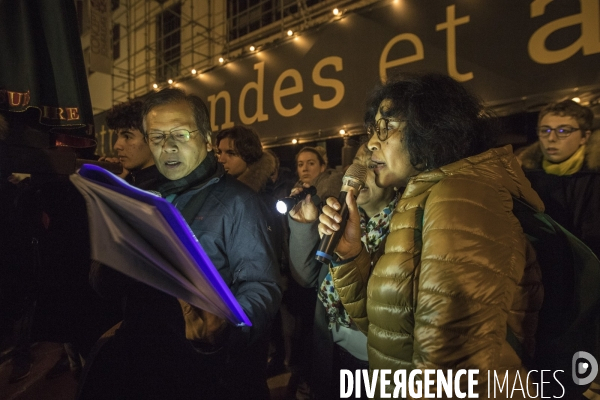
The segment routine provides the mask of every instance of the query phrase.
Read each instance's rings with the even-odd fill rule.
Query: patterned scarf
[[[160,186],[159,191],[164,198],[172,194],[177,195],[186,191],[192,187],[197,186],[214,175],[217,170],[217,161],[213,151],[209,151],[203,161],[191,173],[184,177],[174,181],[170,181]]]
[[[400,196],[396,193],[391,202],[380,212],[369,219],[365,212],[359,206],[360,222],[362,234],[361,240],[371,255],[376,252],[380,246],[382,241],[389,232],[389,225],[392,213],[396,206]],[[329,329],[332,329],[334,325],[341,325],[347,327],[351,326],[352,321],[344,307],[334,286],[331,274],[329,271],[319,290],[318,295],[326,310],[329,320]]]

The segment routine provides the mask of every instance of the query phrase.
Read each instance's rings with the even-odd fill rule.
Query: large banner
[[[226,64],[177,85],[202,97],[210,108],[212,129],[217,130],[239,124],[254,126],[266,145],[289,143],[292,138],[313,139],[332,137],[341,129],[354,133],[362,132],[362,120],[366,96],[377,83],[398,72],[428,71],[447,74],[462,82],[502,115],[525,111],[535,111],[548,102],[578,96],[589,102],[600,96],[600,0],[430,0],[399,0],[377,3],[370,8],[321,26],[287,41]]]

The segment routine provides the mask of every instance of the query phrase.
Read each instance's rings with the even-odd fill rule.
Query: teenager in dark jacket
[[[600,133],[592,133],[593,114],[590,108],[581,105],[571,100],[567,100],[546,106],[539,114],[537,130],[539,141],[528,147],[518,156],[526,175],[544,203],[547,213],[591,248],[596,254],[600,254],[600,232],[598,228],[600,222]]]

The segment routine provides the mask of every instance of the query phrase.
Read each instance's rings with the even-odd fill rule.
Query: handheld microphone
[[[339,213],[341,217],[340,229],[331,235],[324,235],[321,239],[316,255],[317,261],[324,263],[330,263],[333,258],[335,249],[340,239],[344,232],[348,217],[349,211],[346,202],[347,193],[351,188],[354,189],[354,196],[356,197],[364,185],[367,173],[367,169],[364,165],[356,164],[351,164],[344,176],[341,191],[338,200],[341,206]]]
[[[294,207],[297,203],[305,198],[307,194],[314,196],[317,191],[313,185],[308,188],[303,188],[304,190],[292,196],[286,197],[277,201],[276,206],[277,210],[282,214],[285,214]]]

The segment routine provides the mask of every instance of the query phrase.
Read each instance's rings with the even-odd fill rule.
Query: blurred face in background
[[[153,165],[154,161],[151,150],[142,133],[137,129],[129,128],[125,129],[121,128],[116,130],[117,136],[117,140],[113,147],[117,153],[119,160],[123,167],[129,171],[136,171]]]
[[[540,141],[540,146],[545,159],[553,163],[559,163],[566,160],[570,157],[578,150],[580,146],[586,143],[590,135],[590,132],[584,132],[579,129],[579,124],[576,119],[570,116],[562,116],[555,114],[545,114],[539,122],[538,130],[538,134]],[[557,129],[563,129],[568,131],[573,130],[567,137],[560,138]],[[551,128],[552,131],[546,136],[540,132]]]
[[[233,139],[226,137],[219,142],[218,147],[218,160],[224,167],[227,173],[231,175],[236,177],[242,174],[247,168],[247,164],[241,157],[235,148],[235,144]]]
[[[321,163],[317,155],[310,151],[305,151],[298,154],[297,161],[297,172],[301,182],[310,184],[326,169],[326,165]]]
[[[157,167],[163,176],[171,180],[175,180],[185,177],[198,167],[212,149],[211,143],[207,142],[203,134],[198,130],[191,107],[184,101],[156,106],[149,111],[144,120],[144,127],[147,135],[158,134],[169,134],[160,143],[153,143],[150,139],[149,144]],[[176,140],[172,133],[178,130],[186,130],[190,132],[188,140]]]

